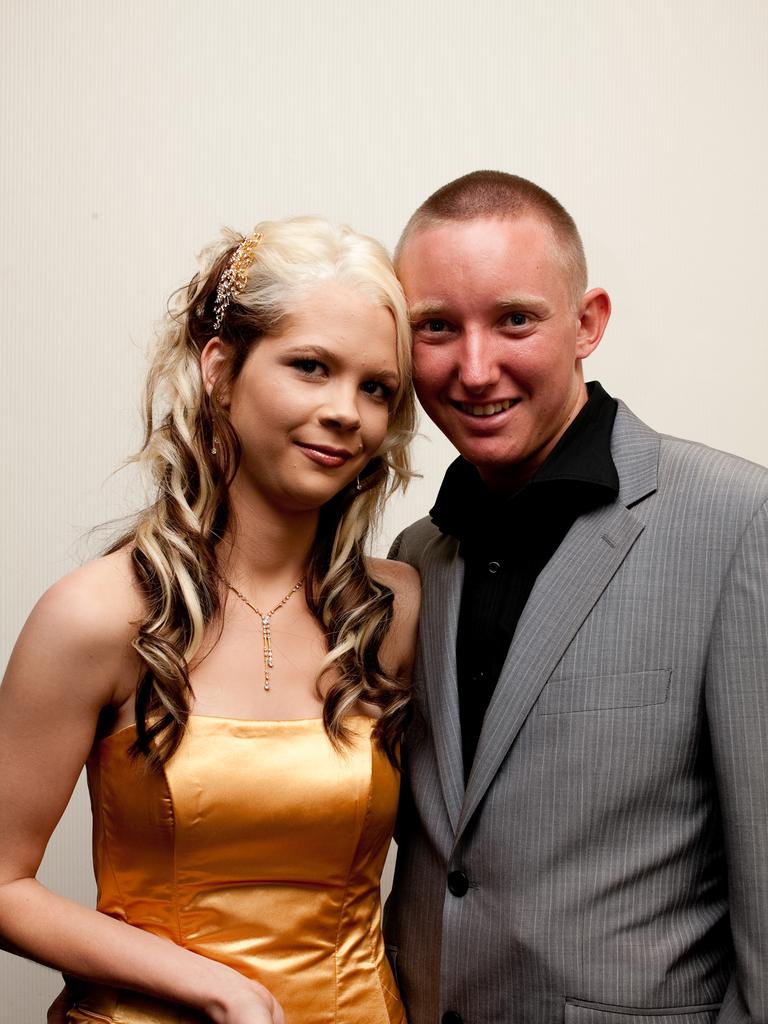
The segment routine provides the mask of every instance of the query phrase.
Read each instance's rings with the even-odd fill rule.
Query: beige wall
[[[588,370],[652,425],[766,462],[765,393],[768,376],[768,290],[765,284],[768,75],[768,7],[763,0],[473,0],[270,0],[131,0],[5,0],[0,11],[2,122],[2,429],[6,464],[2,516],[2,653],[5,657],[36,595],[96,546],[86,529],[128,509],[136,496],[131,474],[109,476],[138,438],[137,400],[143,347],[171,289],[190,276],[193,254],[225,224],[245,230],[260,218],[316,211],[381,237],[390,247],[411,209],[435,187],[475,166],[500,167],[531,177],[558,195],[583,228],[593,283],[606,286],[614,299],[614,319]],[[90,901],[87,803],[79,790],[47,853],[41,877],[59,891]],[[37,1023],[58,983],[55,974],[0,953],[0,1023]],[[428,508],[451,451],[426,425],[415,458],[425,477],[390,509],[383,539]]]

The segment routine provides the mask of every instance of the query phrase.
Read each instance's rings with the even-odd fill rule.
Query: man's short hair
[[[477,170],[460,177],[438,189],[415,211],[404,228],[395,251],[395,264],[399,260],[407,239],[418,230],[448,222],[482,219],[514,219],[527,215],[540,218],[550,226],[571,278],[574,297],[577,302],[587,288],[587,267],[582,241],[574,220],[561,204],[551,194],[531,181],[513,174],[491,170]]]

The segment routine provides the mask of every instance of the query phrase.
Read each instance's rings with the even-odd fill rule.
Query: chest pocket
[[[612,709],[635,708],[664,703],[668,700],[671,677],[671,668],[600,676],[572,677],[553,680],[543,690],[536,706],[536,713],[541,715],[568,714]]]

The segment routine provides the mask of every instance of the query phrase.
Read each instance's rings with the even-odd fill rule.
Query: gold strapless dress
[[[373,720],[360,715],[347,720],[354,733],[353,747],[340,754],[333,749],[319,720],[263,722],[191,715],[184,741],[163,772],[148,772],[142,760],[130,761],[127,751],[135,736],[132,726],[98,742],[87,765],[94,820],[94,861],[98,890],[98,910],[230,966],[265,985],[282,1004],[288,1024],[405,1024],[405,1016],[385,953],[380,928],[380,877],[393,827],[399,788],[398,774],[372,741]],[[69,1014],[71,1024],[109,1021],[118,1024],[195,1024],[206,1018],[189,1009],[132,992],[83,985]]]

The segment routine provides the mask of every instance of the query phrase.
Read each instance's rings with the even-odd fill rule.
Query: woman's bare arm
[[[52,893],[34,879],[48,840],[65,808],[92,745],[103,708],[120,708],[132,700],[140,665],[129,643],[142,608],[131,579],[127,558],[119,554],[101,559],[64,578],[44,595],[31,614],[14,649],[0,692],[0,941],[7,949],[60,970],[102,983],[133,989],[197,1008],[223,1024],[282,1024],[282,1011],[265,989],[222,964]]]

